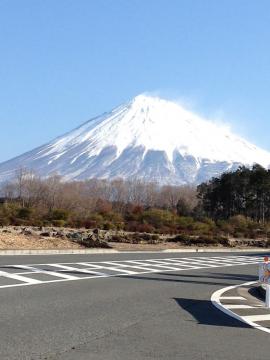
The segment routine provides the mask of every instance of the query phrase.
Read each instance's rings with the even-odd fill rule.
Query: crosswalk
[[[92,262],[56,263],[18,265],[6,265],[0,266],[0,289],[13,287],[34,285],[68,281],[73,281],[87,279],[138,275],[138,274],[186,271],[191,270],[234,266],[243,265],[256,264],[262,262],[263,256],[217,256],[203,257],[180,257],[152,259],[143,259],[108,261]]]

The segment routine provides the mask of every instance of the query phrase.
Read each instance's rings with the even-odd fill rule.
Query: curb
[[[124,251],[112,249],[70,249],[36,250],[32,249],[28,250],[0,250],[0,256],[29,255],[56,255],[85,254],[115,254],[146,253],[206,253],[210,252],[231,253],[237,253],[241,252],[250,253],[264,253],[270,251],[259,249],[239,249],[235,248],[231,249],[209,248],[195,248],[191,249],[186,248],[182,249],[176,249],[154,250],[149,250],[135,251],[137,250]]]
[[[269,250],[267,249],[262,250],[261,248],[242,249],[238,248],[200,248],[190,249],[186,248],[184,249],[171,249],[161,250],[161,252],[203,252],[201,253],[208,252],[223,252],[227,253],[234,252],[238,252],[257,253],[269,253]]]
[[[253,328],[256,329],[263,331],[267,333],[270,333],[270,329],[265,327],[260,324],[259,320],[255,320],[252,316],[244,316],[236,313],[232,310],[226,307],[227,306],[221,303],[221,299],[222,295],[228,291],[244,286],[250,286],[254,285],[259,282],[257,281],[253,281],[251,282],[247,282],[247,283],[230,286],[221,289],[214,292],[211,297],[211,301],[213,305],[214,306],[219,310],[226,314],[227,315],[235,319],[247,324]]]
[[[0,250],[0,256],[4,256],[10,255],[8,256],[17,255],[57,255],[61,254],[65,255],[72,254],[101,254],[118,253],[118,251],[117,250],[109,249],[66,249],[68,250],[60,249],[54,249],[52,250]]]

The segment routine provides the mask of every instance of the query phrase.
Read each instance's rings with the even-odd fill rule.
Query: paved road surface
[[[269,358],[269,334],[254,329],[226,315],[214,307],[210,300],[212,293],[227,286],[257,280],[258,255],[210,253],[198,254],[147,253],[142,254],[73,255],[35,256],[2,256],[0,270],[0,360],[18,360],[132,360],[149,359],[175,360],[234,359],[257,360]]]

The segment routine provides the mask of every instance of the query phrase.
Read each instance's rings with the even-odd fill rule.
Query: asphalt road
[[[221,312],[212,305],[210,299],[213,292],[224,287],[257,279],[258,265],[249,264],[224,267],[189,269],[178,271],[162,271],[151,273],[130,274],[126,276],[100,277],[75,281],[67,281],[6,288],[0,288],[0,360],[19,360],[132,360],[149,359],[175,360],[234,359],[257,360],[269,358],[269,334],[253,329]],[[202,257],[233,256],[237,254],[167,254],[154,254],[71,255],[35,256],[0,256],[1,270],[5,269],[5,265],[96,262],[153,259],[178,258],[186,257],[191,258]]]

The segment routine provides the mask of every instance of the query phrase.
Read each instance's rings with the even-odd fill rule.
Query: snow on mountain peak
[[[241,164],[248,165],[255,163],[268,167],[270,163],[270,154],[232,133],[229,129],[203,118],[186,109],[177,103],[152,96],[142,94],[137,96],[131,101],[85,123],[76,129],[35,150],[0,165],[0,181],[11,176],[15,169],[22,166],[33,169],[44,176],[57,171],[67,179],[83,179],[91,177],[106,178],[121,177],[125,178],[136,177],[151,181],[175,184],[200,182],[228,170],[236,168]]]

